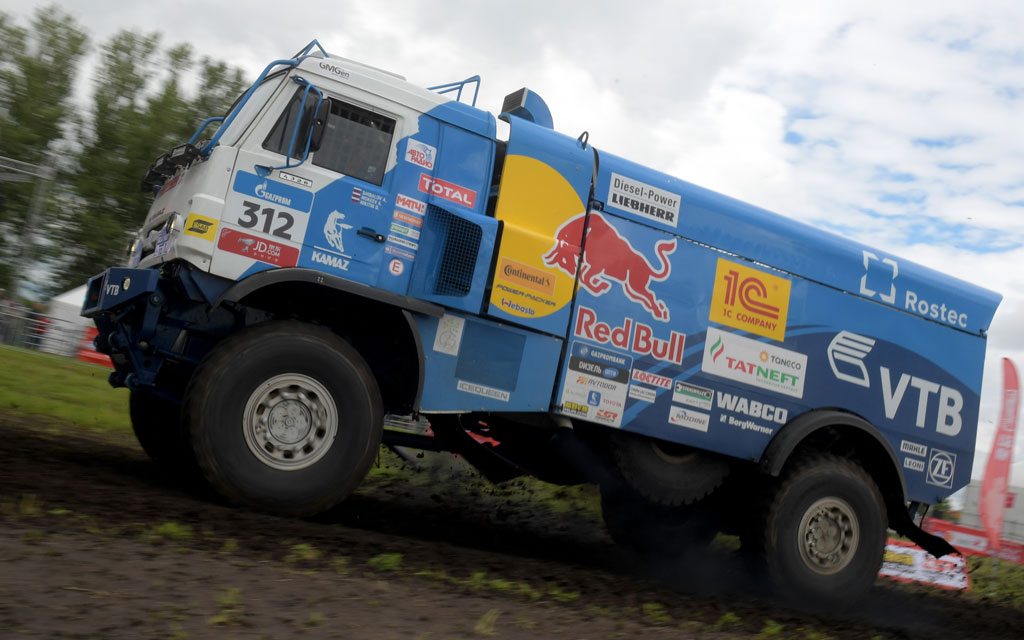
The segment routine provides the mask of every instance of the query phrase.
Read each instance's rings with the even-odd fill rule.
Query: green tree
[[[130,234],[144,222],[152,198],[140,191],[141,180],[149,164],[161,153],[186,141],[201,121],[209,116],[222,114],[245,85],[241,71],[203,57],[199,64],[196,97],[188,97],[182,80],[195,66],[191,45],[180,44],[162,52],[159,35],[120,31],[103,45],[89,122],[82,132],[80,140],[82,151],[74,183],[79,202],[64,212],[59,231],[65,249],[57,285],[62,288],[79,284],[92,275],[121,260]]]
[[[75,121],[72,93],[79,63],[87,48],[87,35],[70,16],[54,6],[38,9],[28,28],[19,27],[11,16],[0,12],[0,156],[17,162],[39,165],[54,163],[62,142]],[[31,182],[0,181],[0,287],[9,288],[16,269],[16,262],[39,228],[27,228],[35,185]]]

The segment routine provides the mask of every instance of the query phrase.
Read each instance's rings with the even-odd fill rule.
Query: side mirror
[[[323,140],[326,129],[326,126],[330,110],[329,100],[324,97],[321,101],[312,118],[312,125],[309,131],[310,141],[310,150],[314,151],[319,150]]]

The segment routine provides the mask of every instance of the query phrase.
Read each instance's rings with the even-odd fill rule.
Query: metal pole
[[[43,165],[35,165],[0,156],[0,170],[14,171],[14,174],[0,172],[0,181],[22,182],[27,180],[26,176],[34,177],[36,181],[29,208],[16,239],[19,244],[8,294],[9,298],[16,301],[18,288],[30,261],[35,231],[34,226],[35,220],[44,209],[50,184],[56,174],[54,167],[55,159],[53,154],[47,153]]]

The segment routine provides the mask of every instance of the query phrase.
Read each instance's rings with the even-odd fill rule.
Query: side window
[[[268,150],[286,156],[295,129],[296,117],[302,101],[303,90],[299,89],[293,96],[263,143],[263,147]],[[300,132],[295,141],[295,145],[292,152],[292,158],[299,159],[303,157],[305,140],[302,134],[313,117],[316,105],[316,96],[310,95],[307,99],[301,124],[306,125],[300,128]]]
[[[382,185],[396,125],[396,120],[335,99],[330,99],[330,108],[323,139],[312,160],[315,165],[377,185]]]

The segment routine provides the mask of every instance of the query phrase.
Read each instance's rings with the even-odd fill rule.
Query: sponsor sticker
[[[762,419],[784,425],[788,419],[788,410],[768,403],[754,400],[728,393],[717,392],[717,407],[722,410],[744,415],[753,418]]]
[[[672,379],[670,378],[639,369],[633,369],[631,378],[633,382],[651,385],[657,387],[668,389],[672,387]]]
[[[421,167],[428,169],[433,169],[435,165],[435,160],[437,153],[436,148],[425,143],[411,139],[407,141],[407,148],[405,156],[406,161]]]
[[[346,257],[340,256],[327,252],[314,249],[310,254],[310,258],[312,262],[319,264],[341,271],[347,271],[350,263],[350,259]]]
[[[709,316],[710,321],[784,342],[791,285],[789,280],[722,258],[718,258],[716,274]]]
[[[442,199],[471,208],[475,207],[476,191],[461,186],[432,176],[421,172],[418,186],[418,190],[424,193],[431,194]]]
[[[404,271],[404,263],[400,260],[396,259],[392,259],[389,264],[388,270],[391,275],[398,276],[402,275]]]
[[[404,247],[415,252],[418,248],[418,243],[399,236],[394,234],[389,234],[387,238],[388,242]]]
[[[802,398],[807,370],[807,355],[708,327],[701,370],[706,373],[785,395]]]
[[[909,441],[903,440],[902,439],[900,447],[901,452],[917,456],[926,457],[928,449],[927,446]]]
[[[573,413],[575,415],[600,423],[616,426],[621,426],[622,411],[628,395],[630,370],[633,358],[597,348],[580,342],[574,342],[571,347],[568,369],[562,391],[561,402],[563,406],[573,402],[585,408],[585,414]]]
[[[704,432],[707,432],[710,424],[710,416],[706,414],[682,407],[671,405],[668,420],[671,424],[688,428]]]
[[[536,292],[550,296],[554,294],[555,286],[555,277],[551,273],[502,256],[499,265],[499,276],[508,282]]]
[[[704,410],[710,410],[712,407],[712,401],[714,397],[714,390],[694,385],[680,381],[674,381],[673,390],[673,402],[695,407]]]
[[[185,234],[195,236],[212,242],[215,239],[218,226],[218,221],[214,219],[199,215],[200,214],[190,213],[186,220],[184,231]]]
[[[493,388],[475,383],[459,380],[457,386],[458,390],[464,392],[488,398],[499,400],[503,402],[508,402],[511,394],[507,391]]]
[[[313,193],[300,188],[243,171],[237,171],[233,186],[233,190],[244,195],[257,198],[306,213],[310,211],[313,199]]]
[[[390,228],[391,232],[414,240],[418,240],[420,236],[420,231],[404,225],[396,223],[391,223]]]
[[[653,403],[656,401],[657,393],[654,389],[634,385],[630,385],[628,394],[629,398],[638,400],[649,403]]]
[[[608,195],[606,200],[606,204],[624,211],[642,216],[672,227],[677,227],[681,197],[677,194],[613,172],[611,176]]]
[[[675,331],[670,331],[667,338],[656,337],[654,328],[633,318],[625,318],[622,325],[614,327],[600,320],[597,312],[581,304],[577,312],[577,317],[574,326],[574,335],[592,341],[631,351],[641,356],[651,356],[658,360],[678,365],[682,364],[686,335]]]
[[[423,223],[422,218],[404,212],[396,209],[393,213],[393,219],[414,227],[421,227]]]
[[[299,249],[294,247],[247,234],[224,226],[221,231],[217,247],[219,249],[280,267],[296,266],[299,256]]]
[[[918,472],[923,472],[925,469],[925,464],[924,460],[920,460],[915,458],[904,458],[903,465],[907,469]]]
[[[927,465],[926,482],[935,486],[946,488],[952,488],[953,479],[955,471],[956,458],[956,454],[932,448]]]
[[[416,254],[412,252],[402,248],[390,245],[385,245],[385,253],[411,261],[415,259]]]
[[[464,329],[465,319],[457,316],[445,314],[440,318],[438,328],[433,345],[433,350],[442,353],[453,356],[457,356],[460,348],[462,334]]]
[[[427,205],[423,202],[402,194],[397,194],[395,205],[412,212],[421,216],[425,215],[426,211]]]

